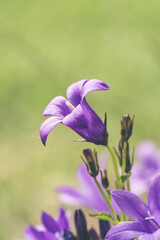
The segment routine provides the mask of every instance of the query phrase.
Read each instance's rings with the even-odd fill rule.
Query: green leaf
[[[91,217],[95,217],[97,219],[111,222],[116,223],[116,222],[112,217],[111,215],[105,212],[101,212],[97,214],[89,214]]]
[[[128,180],[131,175],[131,173],[127,173],[126,175],[121,176],[121,179],[123,183]]]

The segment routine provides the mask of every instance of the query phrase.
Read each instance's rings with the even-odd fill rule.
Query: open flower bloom
[[[131,179],[130,177],[131,192],[132,192],[139,195],[142,194],[147,191],[148,188],[152,181],[159,175],[160,171],[160,149],[154,142],[150,141],[143,141],[137,145],[135,151],[135,163],[133,167],[132,174]]]
[[[58,218],[56,220],[54,219],[48,214],[44,212],[42,214],[42,223],[43,225],[39,227],[30,226],[29,228],[24,231],[24,235],[26,240],[57,240],[62,239],[60,240],[66,239],[70,239],[74,240],[76,239],[72,233],[70,232],[68,219],[67,219],[65,211],[61,208],[59,214]]]
[[[89,208],[96,212],[102,212],[100,211],[110,212],[110,211],[105,201],[97,187],[94,181],[94,180],[89,174],[85,165],[81,164],[78,168],[77,174],[78,182],[80,183],[80,187],[77,188],[77,189],[70,186],[62,186],[57,188],[58,194],[59,192],[60,201],[65,204],[72,206],[84,206]],[[102,159],[103,163],[101,160],[101,166],[102,168],[102,164],[106,163],[106,159]],[[100,181],[100,174],[98,174],[97,178],[99,183],[101,184]]]
[[[76,231],[76,236],[71,232],[70,231],[68,219],[67,220],[65,212],[61,207],[57,220],[53,219],[51,216],[46,213],[42,213],[42,223],[43,225],[39,227],[35,227],[31,226],[23,232],[26,240],[100,240],[100,238],[95,230],[92,228],[88,230],[87,225],[86,219],[84,213],[79,209],[76,210],[74,215],[74,219]],[[110,226],[107,222],[107,224],[103,221],[101,221],[100,226],[100,234],[103,238],[103,234],[107,232]]]
[[[61,123],[71,128],[87,141],[92,142],[96,144],[106,145],[107,141],[107,131],[105,126],[102,121],[92,108],[88,104],[85,97],[89,92],[95,91],[106,90],[110,90],[107,84],[101,81],[96,79],[89,80],[82,80],[75,83],[68,87],[67,92],[67,96],[68,100],[62,96],[57,96],[48,104],[43,113],[44,116],[53,116],[44,121],[40,128],[40,134],[42,141],[45,146],[47,137],[50,132],[57,124]]]
[[[107,204],[102,196],[95,183],[94,180],[89,174],[85,165],[84,164],[80,164],[77,170],[77,177],[79,184],[80,182],[80,187],[76,188],[71,186],[61,186],[57,188],[57,191],[59,195],[61,203],[71,206],[77,206],[77,207],[81,206],[86,207],[94,211],[95,212],[104,212],[111,213],[109,208]],[[100,157],[99,158],[99,165],[101,170],[105,168],[108,156],[106,153],[102,153]],[[113,199],[112,204],[118,216],[120,213],[119,209],[115,203]],[[105,190],[101,184],[101,179],[100,172],[97,177],[97,179],[103,190],[105,191]]]
[[[112,196],[119,207],[127,216],[131,218],[136,221],[128,221],[121,223],[117,224],[117,225],[110,229],[106,236],[105,240],[129,240],[137,237],[141,240],[160,240],[160,176],[158,176],[153,182],[150,186],[148,192],[147,197],[148,207],[145,202],[136,195],[130,192],[122,190],[116,190],[112,191]]]

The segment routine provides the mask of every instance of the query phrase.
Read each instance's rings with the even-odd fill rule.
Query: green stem
[[[121,211],[121,221],[124,222],[125,220],[125,216],[124,212]]]
[[[127,147],[127,143],[125,140],[123,146],[123,152],[122,150],[123,155],[122,164],[122,170],[121,175],[123,176],[125,174],[126,164],[126,159],[127,155],[126,151]]]
[[[130,183],[128,178],[127,183],[127,190],[130,191]]]
[[[109,208],[117,223],[119,222],[116,214],[114,211],[113,207],[112,209],[111,201],[105,194],[99,183],[95,177],[94,180],[100,192],[107,204]]]
[[[115,156],[115,155],[112,149],[109,145],[108,143],[107,146],[106,146],[111,156],[114,170],[115,175],[117,184],[118,185],[118,189],[121,189],[122,188],[122,184],[120,178],[118,170],[117,162]]]

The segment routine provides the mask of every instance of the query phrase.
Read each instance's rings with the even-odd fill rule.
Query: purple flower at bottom
[[[54,219],[48,214],[44,212],[42,214],[42,224],[44,224],[40,227],[37,227],[31,226],[23,232],[26,240],[60,240],[58,239],[64,240],[68,239],[69,240],[74,240],[76,239],[72,233],[70,232],[69,223],[68,219],[67,219],[65,211],[64,212],[63,208],[60,208],[60,210],[58,218],[56,220]]]
[[[75,83],[68,87],[67,92],[67,96],[68,100],[62,96],[55,97],[52,101],[48,104],[43,113],[44,116],[52,116],[43,123],[40,128],[40,134],[43,144],[45,145],[49,133],[57,124],[61,123],[67,126],[72,129],[76,132],[88,142],[92,142],[96,144],[106,145],[108,136],[106,128],[99,116],[96,113],[88,104],[85,97],[88,93],[93,91],[110,90],[107,84],[101,81],[96,79],[89,80],[82,80]]]
[[[112,191],[112,196],[115,201],[119,207],[127,216],[131,218],[136,221],[128,221],[118,224],[109,230],[105,238],[107,240],[129,240],[137,237],[141,240],[160,240],[160,176],[158,176],[153,182],[150,186],[148,192],[147,197],[148,207],[143,200],[136,195],[130,192],[122,190],[116,190]]]
[[[61,207],[60,211],[59,216],[56,220],[46,213],[42,213],[42,223],[43,225],[39,227],[35,227],[31,226],[23,232],[26,240],[100,240],[100,238],[95,230],[92,228],[88,230],[87,228],[87,224],[85,216],[81,209],[77,209],[75,212],[74,219],[76,231],[77,235],[76,236],[71,232],[70,231],[68,219],[67,220],[65,212]],[[101,235],[108,230],[109,226],[107,222],[107,225],[102,221],[100,228],[100,233]]]

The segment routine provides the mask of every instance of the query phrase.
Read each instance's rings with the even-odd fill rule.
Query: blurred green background
[[[111,90],[106,92],[97,92],[87,95],[88,102],[103,119],[105,111],[108,115],[108,127],[111,145],[116,145],[119,139],[119,130],[121,116],[128,113],[135,114],[135,121],[134,134],[132,138],[132,145],[143,139],[152,139],[160,144],[160,134],[159,130],[160,118],[159,106],[160,96],[160,1],[140,0],[124,0],[120,1],[110,0],[83,0],[79,1],[75,0],[27,0],[8,0],[0,2],[0,104],[1,108],[0,127],[0,221],[0,239],[5,240],[23,238],[22,231],[30,223],[36,224],[40,223],[41,210],[49,211],[53,215],[57,214],[58,198],[54,190],[56,186],[66,183],[76,185],[75,172],[77,165],[81,162],[80,157],[83,147],[94,147],[94,145],[85,143],[74,143],[73,139],[79,138],[76,133],[62,125],[57,126],[48,137],[47,147],[42,146],[39,136],[39,128],[44,119],[42,113],[45,107],[54,96],[61,95],[65,96],[66,88],[75,81],[95,78],[103,80],[110,86]],[[99,152],[105,148],[97,147]]]

